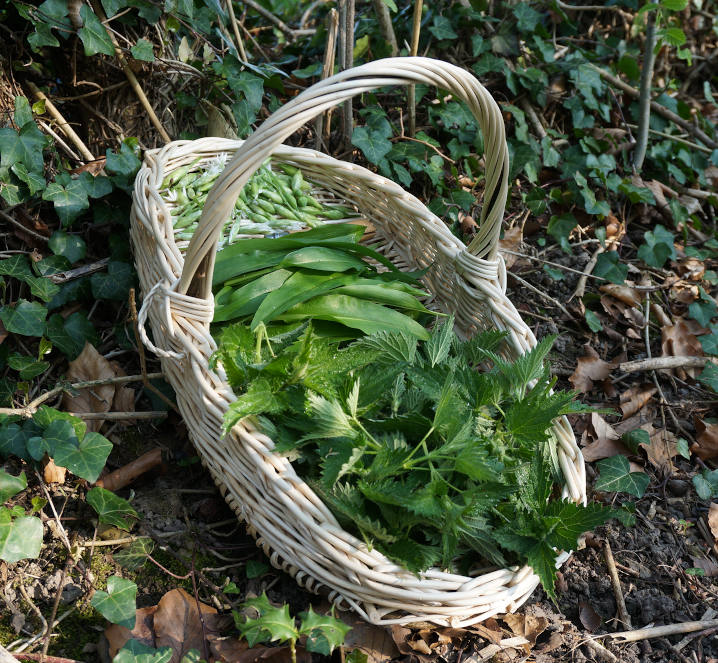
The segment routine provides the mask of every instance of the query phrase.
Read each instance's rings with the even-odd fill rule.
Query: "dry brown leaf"
[[[679,454],[677,447],[677,438],[672,432],[666,429],[656,429],[650,422],[641,426],[642,429],[649,433],[650,444],[641,443],[639,446],[645,450],[647,455],[648,461],[656,468],[668,475],[676,471],[671,459]]]
[[[696,442],[691,446],[690,451],[694,453],[704,461],[710,459],[718,457],[718,424],[708,422],[695,418],[694,422],[697,431]]]
[[[468,215],[463,212],[459,212],[459,217],[458,215],[461,230],[463,234],[473,236],[478,229],[478,225],[472,216]]]
[[[389,631],[383,627],[368,623],[355,614],[343,615],[342,620],[348,625],[352,627],[346,636],[344,645],[348,652],[356,648],[362,651],[367,657],[367,663],[382,663],[399,655],[399,651]]]
[[[603,621],[590,603],[585,601],[579,601],[579,619],[586,630],[592,633],[598,629]]]
[[[697,557],[693,556],[692,559],[693,567],[703,570],[705,577],[718,577],[718,562],[708,557]]]
[[[66,475],[67,469],[61,466],[57,466],[52,458],[48,458],[43,470],[43,477],[45,482],[49,484],[52,483],[64,484]]]
[[[718,503],[711,503],[708,514],[707,519],[708,525],[716,543],[718,543]]]
[[[501,618],[509,627],[515,635],[523,637],[527,639],[532,647],[535,643],[537,638],[547,627],[549,622],[546,617],[520,614],[508,614]]]
[[[503,239],[499,239],[499,249],[503,256],[506,268],[509,269],[516,263],[519,257],[509,252],[518,252],[523,242],[523,235],[521,226],[513,226],[505,231]]]
[[[599,414],[594,412],[591,415],[590,423],[584,432],[582,438],[582,450],[585,460],[591,462],[619,454],[627,455],[629,452],[619,441],[620,436],[606,420]]]
[[[477,624],[471,627],[471,630],[492,644],[498,644],[503,639],[503,635],[497,623],[495,623],[495,627],[491,628],[486,624]]]
[[[652,397],[657,392],[657,388],[653,385],[646,384],[631,387],[622,393],[619,398],[621,411],[624,420],[635,414],[648,404]]]
[[[588,343],[584,348],[586,354],[578,359],[576,369],[569,379],[574,388],[581,393],[585,393],[592,390],[595,382],[605,380],[609,375],[611,370],[615,367],[615,363],[602,360],[597,353]]]
[[[150,647],[155,647],[155,639],[153,625],[154,615],[157,610],[157,605],[145,608],[136,609],[136,622],[135,627],[131,630],[121,625],[113,624],[106,628],[104,633],[108,641],[110,652],[110,656],[112,659],[130,638],[135,639]]]
[[[179,663],[180,659],[191,649],[203,650],[204,635],[195,598],[182,589],[175,589],[166,593],[157,605],[157,610],[154,615],[154,629],[156,644],[158,648],[169,646],[173,651],[172,663]],[[205,622],[205,627],[211,630],[211,622],[209,618],[217,613],[216,609],[201,602],[199,605]]]
[[[620,285],[611,283],[600,286],[600,290],[608,294],[614,298],[629,306],[642,306],[642,301],[641,296],[637,290],[627,285]]]
[[[677,266],[677,270],[680,276],[683,278],[695,281],[701,281],[705,272],[705,262],[691,257],[679,262]]]
[[[74,360],[69,363],[67,378],[73,382],[88,381],[112,378],[117,376],[111,365],[90,343],[86,343],[82,353]],[[110,410],[115,393],[115,386],[111,385],[102,385],[89,389],[78,390],[74,396],[65,393],[62,400],[63,410],[71,412],[106,412]],[[87,421],[87,430],[97,432],[103,424],[102,420]]]
[[[536,647],[534,651],[542,654],[546,654],[559,648],[563,645],[564,639],[561,633],[555,630],[550,636],[547,642],[541,644]]]
[[[701,344],[697,337],[692,333],[688,324],[685,320],[679,318],[673,326],[665,326],[661,329],[662,343],[662,356],[703,356],[703,352]],[[679,368],[674,370],[676,375],[679,379],[685,380],[687,374],[694,379],[701,369],[690,368],[686,369]],[[665,372],[673,372],[669,370]]]
[[[617,219],[617,217],[612,214],[610,212],[606,218],[606,245],[608,250],[612,250],[617,247],[625,234],[625,224]]]
[[[115,394],[112,403],[112,411],[119,412],[130,412],[135,410],[135,389],[122,385],[118,385],[115,389]],[[111,365],[117,377],[124,376],[127,374],[117,361],[112,361]],[[136,420],[127,420],[126,423],[131,424]]]

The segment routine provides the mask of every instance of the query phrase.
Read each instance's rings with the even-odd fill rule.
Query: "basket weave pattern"
[[[289,461],[272,453],[273,441],[245,421],[223,437],[221,420],[234,397],[221,366],[211,371],[207,365],[216,346],[209,329],[213,314],[211,277],[219,234],[243,185],[267,157],[299,167],[311,184],[355,206],[377,228],[371,245],[407,271],[431,267],[424,280],[434,308],[456,314],[456,333],[467,338],[480,328],[507,330],[507,356],[518,356],[537,342],[505,294],[505,268],[497,248],[507,191],[508,157],[502,116],[496,103],[474,77],[455,66],[425,58],[392,58],[357,67],[314,85],[270,117],[246,142],[213,138],[175,142],[147,154],[135,183],[131,235],[144,301],[139,321],[152,327],[154,344],[144,335],[145,343],[160,356],[163,371],[176,392],[178,404],[200,456],[231,506],[276,566],[292,574],[300,584],[316,592],[325,586],[336,605],[351,607],[373,624],[396,624],[426,621],[440,625],[467,626],[501,612],[515,610],[539,584],[530,567],[491,570],[473,578],[430,569],[417,578],[343,530],[327,508],[297,475]],[[420,201],[393,182],[360,167],[311,150],[282,146],[283,140],[316,115],[354,95],[383,86],[427,82],[466,102],[481,128],[485,143],[486,186],[479,233],[467,248]],[[176,246],[169,210],[158,191],[166,174],[201,157],[209,159],[227,153],[230,161],[209,194],[199,226],[184,255]],[[576,501],[586,501],[584,461],[567,421],[561,418],[554,426],[564,478],[563,496]]]

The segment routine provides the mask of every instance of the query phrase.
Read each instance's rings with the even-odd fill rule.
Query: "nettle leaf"
[[[329,656],[335,648],[342,645],[348,632],[352,627],[330,615],[321,615],[314,612],[311,606],[308,611],[299,615],[301,622],[299,633],[307,636],[305,647],[307,651]]]
[[[147,560],[147,556],[153,552],[154,544],[152,540],[148,537],[142,537],[131,542],[128,546],[113,554],[113,558],[119,565],[128,570],[134,571],[142,567]]]
[[[547,533],[546,540],[553,546],[560,550],[570,551],[577,545],[578,539],[583,533],[603,524],[615,515],[612,510],[596,503],[590,503],[584,506],[568,501],[553,501],[546,506],[544,513],[544,520],[547,526]]]
[[[108,592],[97,590],[91,600],[91,605],[110,622],[131,629],[135,628],[136,618],[136,604],[137,586],[134,582],[115,576],[110,576],[107,581]]]
[[[627,265],[621,263],[617,251],[607,251],[598,255],[596,264],[593,271],[593,275],[604,278],[613,283],[618,284],[622,284],[625,280],[628,273],[628,269]]]
[[[38,302],[30,302],[23,299],[19,299],[15,307],[3,306],[0,310],[0,317],[7,331],[26,336],[42,336],[45,329],[45,319],[47,315],[47,308]]]
[[[153,62],[155,58],[154,57],[153,47],[152,43],[142,37],[130,50],[134,59],[149,62]]]
[[[13,563],[23,559],[31,559],[39,556],[42,543],[43,533],[42,521],[37,517],[29,516],[14,517],[10,509],[0,507],[0,559],[8,563]]]
[[[665,263],[669,258],[675,260],[677,257],[674,245],[675,236],[667,230],[664,226],[657,224],[653,231],[648,231],[644,233],[644,237],[645,243],[640,246],[637,253],[639,259],[648,265],[658,268],[662,268]]]
[[[91,276],[90,280],[93,296],[98,299],[106,299],[120,301],[125,301],[128,296],[129,290],[132,286],[134,280],[131,266],[127,263],[121,262],[110,262],[107,267],[107,273],[96,273]]]
[[[27,487],[27,481],[25,473],[23,472],[18,476],[16,477],[7,473],[4,469],[0,469],[0,504],[5,502],[9,499],[23,490]]]
[[[629,463],[625,456],[617,455],[598,461],[597,465],[600,475],[595,484],[596,490],[616,492],[626,492],[639,498],[643,496],[650,482],[649,476],[643,472],[631,472]]]
[[[43,200],[52,201],[56,212],[63,226],[68,226],[85,210],[89,208],[89,202],[87,194],[81,182],[77,180],[71,180],[66,187],[57,182],[50,182],[43,193]]]
[[[675,27],[671,27],[658,31],[658,36],[663,39],[667,43],[673,46],[683,46],[686,42],[686,35],[682,29]]]
[[[454,317],[452,315],[433,330],[429,339],[424,346],[424,350],[429,361],[432,367],[445,361],[449,353],[454,335]]]
[[[264,591],[261,596],[249,600],[242,604],[243,609],[250,607],[256,609],[260,615],[256,619],[246,618],[242,622],[238,617],[238,613],[234,613],[236,625],[241,634],[247,641],[250,647],[254,647],[257,643],[296,640],[299,636],[294,619],[289,613],[289,606],[285,604],[281,607],[275,607],[269,601]]]
[[[87,501],[98,514],[100,523],[106,523],[128,531],[132,528],[135,520],[140,516],[128,501],[101,487],[94,487],[88,492],[86,497]]]
[[[66,467],[74,474],[92,483],[97,480],[113,447],[112,443],[99,433],[89,431],[77,445],[76,439],[64,440],[55,447],[54,454],[55,463],[60,466]]]
[[[58,230],[52,235],[48,241],[48,246],[54,254],[66,257],[70,263],[75,263],[84,258],[86,254],[86,242],[78,235],[72,235],[63,230]]]
[[[90,56],[100,53],[111,56],[115,55],[115,50],[110,36],[105,28],[91,9],[87,5],[82,5],[80,9],[80,16],[83,22],[83,27],[78,30],[78,35],[83,42],[85,55]]]

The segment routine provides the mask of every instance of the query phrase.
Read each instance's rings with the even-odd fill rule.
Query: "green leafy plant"
[[[42,523],[39,518],[27,514],[22,506],[17,505],[12,507],[0,506],[0,560],[11,563],[28,558],[35,558],[39,556],[43,535]],[[6,503],[10,498],[23,491],[27,486],[27,480],[24,472],[15,477],[0,469],[0,504]]]
[[[314,612],[311,605],[308,611],[298,615],[299,623],[289,612],[289,606],[285,604],[280,607],[273,606],[264,592],[261,596],[247,600],[241,606],[242,612],[233,611],[236,626],[251,647],[263,642],[285,642],[289,644],[292,662],[296,663],[296,643],[300,638],[305,637],[304,647],[307,651],[329,656],[336,647],[341,646],[351,627],[331,615],[321,615]],[[255,609],[259,615],[255,618],[246,616],[248,609]]]
[[[595,484],[596,490],[616,492],[625,492],[640,498],[644,495],[650,481],[649,476],[643,472],[631,472],[629,462],[622,454],[598,461],[597,465],[600,474]]]

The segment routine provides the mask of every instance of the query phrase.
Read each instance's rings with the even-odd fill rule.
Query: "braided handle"
[[[496,259],[500,227],[507,199],[509,162],[503,117],[494,99],[472,74],[454,65],[442,61],[420,57],[399,57],[375,61],[341,72],[310,87],[273,114],[246,140],[227,165],[208,195],[200,221],[186,253],[183,271],[177,287],[178,292],[204,298],[211,297],[211,280],[217,246],[221,231],[243,187],[251,176],[285,139],[316,116],[356,95],[389,85],[427,84],[445,90],[466,103],[476,119],[484,137],[486,184],[479,231],[467,250],[478,258]]]

